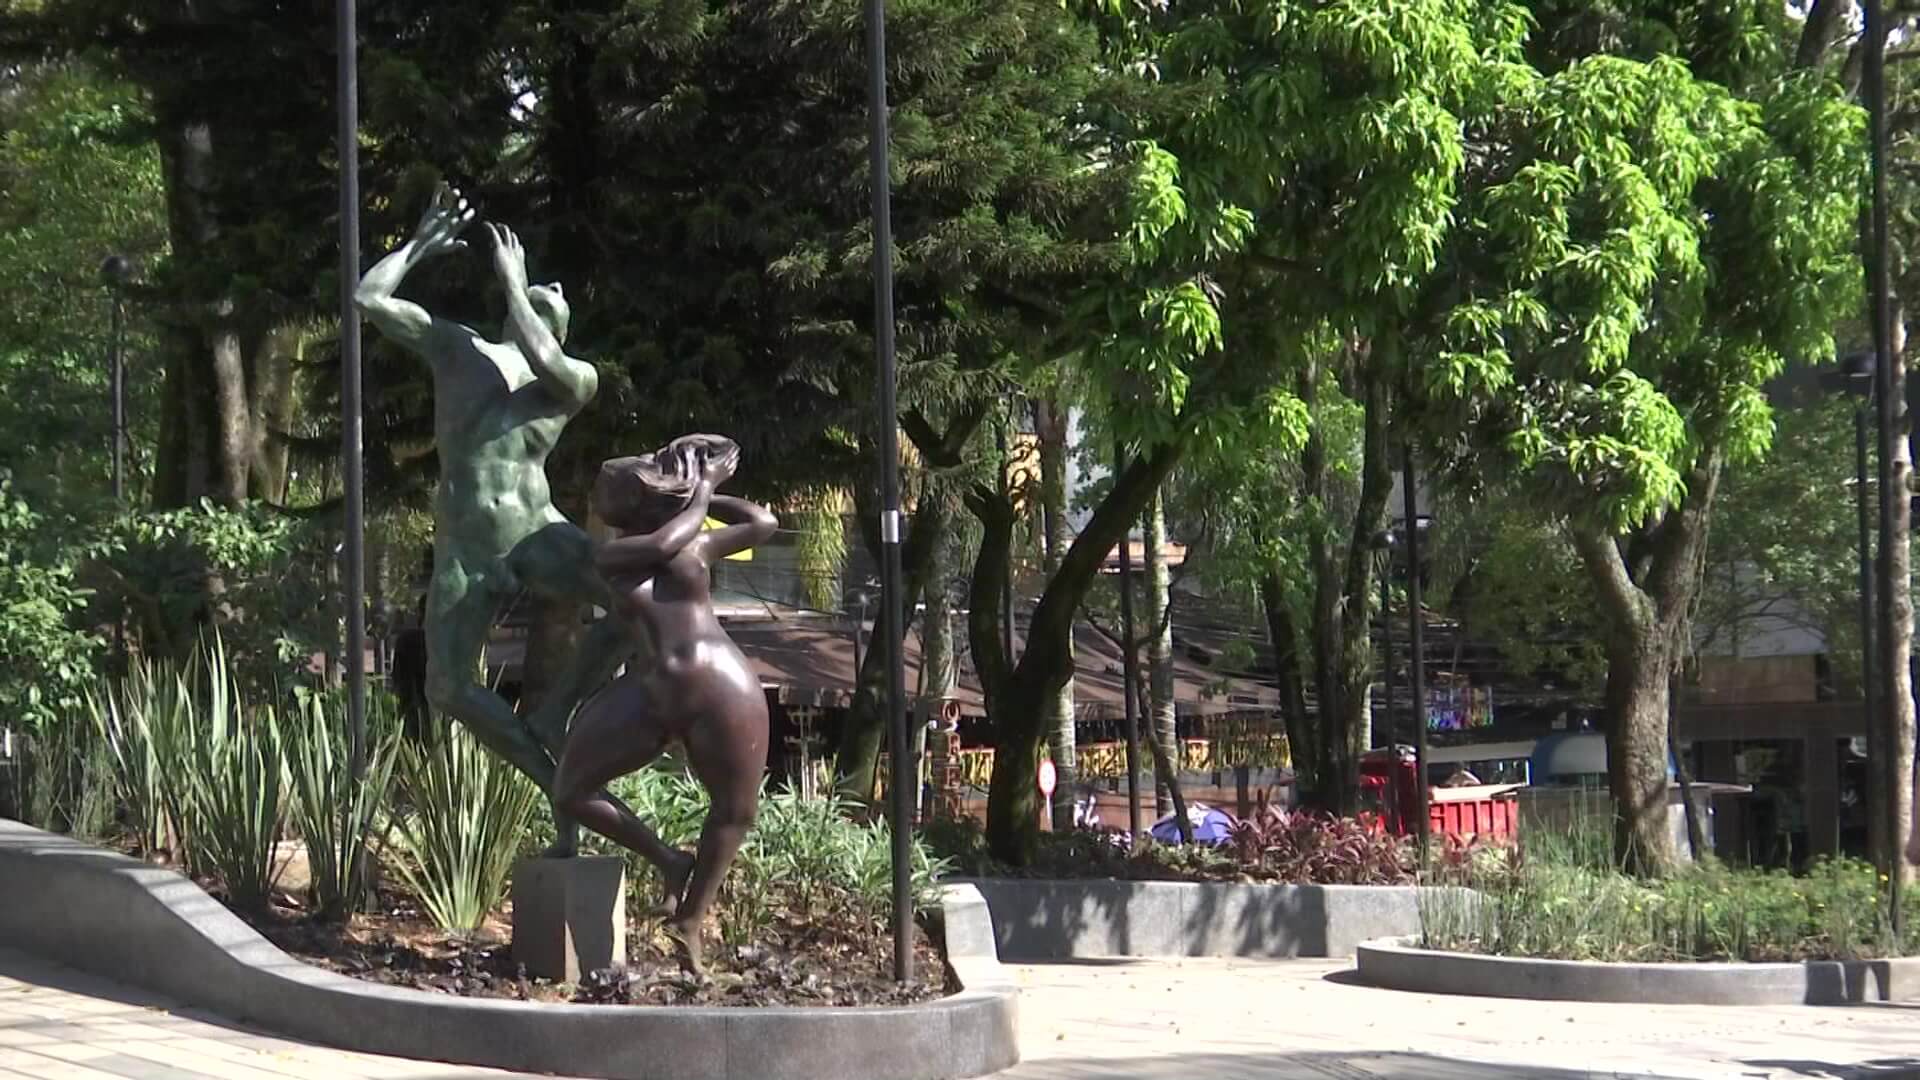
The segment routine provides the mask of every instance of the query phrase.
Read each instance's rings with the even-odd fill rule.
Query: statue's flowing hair
[[[609,459],[602,464],[592,492],[592,505],[605,522],[623,528],[643,527],[664,520],[688,505],[699,477],[682,469],[681,452],[689,446],[698,448],[709,461],[738,451],[736,442],[723,436],[690,433],[650,453]]]

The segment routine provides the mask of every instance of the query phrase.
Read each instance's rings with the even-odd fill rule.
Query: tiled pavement
[[[1562,1080],[1587,1076],[1920,1078],[1920,1009],[1889,1006],[1850,1008],[1708,1008],[1577,1005],[1420,996],[1364,988],[1344,979],[1336,961],[1256,962],[1190,960],[1017,966],[1013,970],[1025,992],[1020,1013],[1025,1062],[995,1080],[1469,1080]],[[516,1080],[516,1073],[352,1054],[257,1033],[134,990],[0,950],[0,1080]]]
[[[1573,1004],[1411,994],[1364,987],[1345,977],[1346,961],[1278,961],[1188,960],[1143,962],[1091,962],[1014,968],[1023,992],[1020,1017],[1024,1061],[1001,1080],[1215,1080],[1276,1080],[1394,1078],[1545,1080],[1615,1075],[1687,1078],[1768,1077],[1920,1077],[1920,1010],[1897,1006],[1736,1008]]]

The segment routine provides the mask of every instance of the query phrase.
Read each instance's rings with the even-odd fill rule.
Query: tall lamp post
[[[1890,27],[1883,0],[1865,0],[1865,41],[1863,87],[1869,114],[1872,209],[1868,265],[1875,365],[1874,369],[1878,454],[1878,645],[1882,653],[1878,667],[1880,727],[1886,750],[1878,768],[1888,789],[1886,861],[1888,921],[1897,937],[1902,927],[1901,899],[1904,871],[1903,838],[1899,836],[1898,786],[1906,782],[1913,763],[1895,760],[1898,679],[1895,666],[1909,664],[1909,657],[1892,655],[1893,646],[1905,635],[1895,635],[1894,588],[1907,588],[1907,582],[1893,582],[1894,453],[1896,410],[1902,401],[1894,364],[1887,174],[1888,128],[1885,82],[1885,56]]]
[[[1399,732],[1395,717],[1392,681],[1394,668],[1390,611],[1390,585],[1394,562],[1395,535],[1391,529],[1382,529],[1371,538],[1370,547],[1382,556],[1380,574],[1380,618],[1382,642],[1382,688],[1386,743],[1389,754],[1389,776],[1386,788],[1386,797],[1390,816],[1398,826],[1402,824],[1403,813],[1399,797],[1399,786],[1394,776],[1399,764]]]
[[[366,691],[361,342],[360,316],[352,297],[359,278],[360,198],[358,172],[357,0],[337,0],[335,24],[338,98],[339,284],[341,375],[342,464],[344,515],[342,572],[342,606],[346,624],[344,657],[350,776],[358,780],[365,771],[366,743],[365,720]],[[355,851],[347,869],[349,882],[358,880],[360,851]]]
[[[100,278],[109,291],[110,309],[109,380],[111,419],[111,477],[112,495],[117,505],[125,506],[126,406],[125,399],[124,322],[124,289],[132,280],[134,269],[132,262],[124,256],[114,253],[105,259],[100,268]]]
[[[1127,770],[1128,825],[1130,839],[1137,851],[1143,835],[1142,818],[1138,788],[1140,771],[1139,705],[1138,701],[1137,660],[1134,638],[1133,596],[1129,531],[1122,536],[1119,546],[1119,596],[1122,626],[1123,721],[1125,726],[1125,766]],[[1116,482],[1129,466],[1124,444],[1116,439],[1115,476]]]
[[[1382,678],[1383,708],[1389,747],[1397,747],[1398,727],[1395,721],[1392,681],[1394,661],[1390,616],[1390,585],[1394,563],[1395,535],[1391,529],[1382,529],[1371,538],[1370,547],[1382,557],[1379,588],[1382,635]]]
[[[1874,602],[1875,592],[1871,541],[1872,515],[1869,503],[1868,450],[1868,414],[1875,396],[1875,354],[1870,351],[1856,351],[1843,357],[1838,370],[1822,374],[1818,382],[1829,392],[1844,393],[1854,398],[1853,419],[1855,443],[1855,496],[1857,524],[1858,599],[1863,708],[1869,753],[1869,788],[1880,788],[1885,782],[1884,770],[1877,769],[1887,753],[1881,737],[1881,715],[1877,705],[1879,692],[1874,655]]]
[[[1421,529],[1425,522],[1417,513],[1417,479],[1413,449],[1410,442],[1403,452],[1403,499],[1407,539],[1408,595],[1409,603],[1411,708],[1415,739],[1416,775],[1416,823],[1420,854],[1424,864],[1430,852],[1430,793],[1428,783],[1428,730],[1425,687],[1423,606],[1421,582]]]
[[[894,975],[897,982],[910,981],[913,966],[910,880],[912,781],[918,769],[910,759],[902,646],[903,607],[895,355],[895,331],[892,254],[885,0],[867,0],[865,12],[869,51],[870,162],[875,318],[874,348],[878,378],[878,413],[882,490],[882,630],[888,654],[887,705],[891,738],[891,814]]]

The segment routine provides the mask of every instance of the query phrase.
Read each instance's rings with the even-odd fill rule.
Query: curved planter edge
[[[1254,882],[1180,882],[1101,879],[987,878],[959,879],[976,887],[990,908],[998,955],[1013,963],[1087,957],[1227,957],[1272,959],[1352,956],[1360,942],[1418,932],[1421,897],[1430,887],[1399,885],[1325,885]]]
[[[464,998],[367,983],[308,965],[279,950],[182,875],[14,822],[0,819],[0,944],[152,991],[270,1031],[356,1051],[487,1067],[624,1080],[958,1080],[1006,1069],[1018,1061],[1016,992],[997,961],[985,901],[972,889],[954,886],[943,895],[942,920],[961,993],[917,1006],[814,1009],[575,1005]]]
[[[1418,948],[1410,936],[1364,942],[1356,951],[1356,974],[1370,986],[1422,993],[1612,1003],[1715,1005],[1831,1005],[1920,1000],[1920,959],[1778,963],[1608,963],[1493,956]]]

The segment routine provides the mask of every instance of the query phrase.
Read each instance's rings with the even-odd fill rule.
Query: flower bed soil
[[[358,915],[344,926],[320,922],[290,906],[276,904],[266,913],[235,912],[278,947],[316,966],[370,982],[462,996],[593,1004],[840,1007],[908,1004],[936,999],[958,989],[949,986],[945,960],[921,926],[915,927],[916,981],[903,987],[892,980],[890,938],[820,923],[778,922],[753,945],[727,946],[709,937],[708,971],[704,979],[681,972],[656,922],[636,921],[630,925],[628,966],[589,974],[578,986],[528,978],[512,958],[506,912],[498,914],[472,938],[449,934],[434,926],[407,898],[388,894],[378,914]]]
[[[833,1007],[901,1005],[933,1000],[958,992],[941,951],[920,924],[914,925],[915,981],[902,986],[892,979],[892,941],[887,933],[843,922],[781,918],[752,945],[726,946],[709,926],[705,978],[681,972],[657,921],[634,919],[629,923],[627,967],[591,973],[578,986],[527,977],[511,957],[510,905],[495,913],[474,936],[450,935],[428,919],[415,899],[398,890],[381,888],[376,912],[355,915],[346,925],[317,921],[291,895],[281,892],[264,912],[233,907],[218,880],[195,878],[196,883],[278,948],[317,967],[379,984],[471,997],[596,1004]],[[133,857],[165,866],[165,854],[143,853],[123,837],[110,845]]]

